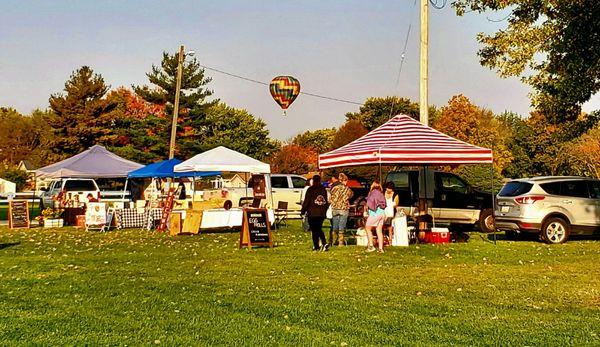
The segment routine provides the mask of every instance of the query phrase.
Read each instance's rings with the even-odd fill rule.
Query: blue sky
[[[89,65],[113,87],[147,83],[146,72],[160,62],[162,50],[175,52],[181,44],[196,51],[196,56],[202,64],[267,82],[277,75],[292,75],[300,80],[303,91],[362,102],[369,96],[399,95],[418,100],[418,50],[419,28],[418,5],[413,7],[414,0],[376,1],[246,1],[238,0],[202,1],[30,1],[3,0],[0,4],[0,106],[11,106],[26,114],[36,107],[47,108],[49,94],[61,91],[71,72],[83,65]],[[478,32],[490,32],[506,25],[487,20],[504,17],[499,14],[456,16],[451,7],[440,10],[430,9],[430,103],[442,107],[454,94],[463,93],[479,105],[497,112],[511,110],[526,115],[529,111],[528,88],[516,79],[500,79],[495,73],[480,66],[476,54],[478,47],[475,37]],[[230,105],[245,109],[264,120],[274,137],[284,139],[304,130],[341,125],[346,112],[358,111],[358,106],[317,99],[302,94],[290,108],[285,118],[270,96],[267,87],[208,71],[213,80],[209,86],[218,98]],[[411,19],[413,24],[404,65],[398,86],[396,80],[405,36]],[[597,109],[600,101],[596,97],[587,108]]]

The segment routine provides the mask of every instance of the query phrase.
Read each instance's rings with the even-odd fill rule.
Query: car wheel
[[[568,238],[570,234],[570,226],[568,222],[561,218],[553,217],[546,220],[542,227],[541,234],[542,240],[547,243],[552,244],[557,244],[565,242]]]
[[[485,233],[489,233],[493,232],[495,228],[494,224],[494,220],[493,213],[492,209],[485,209],[480,212],[479,222],[478,223],[479,230]]]

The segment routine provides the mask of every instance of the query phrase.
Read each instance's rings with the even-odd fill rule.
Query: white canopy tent
[[[235,172],[265,175],[266,190],[268,193],[267,200],[273,203],[270,179],[270,165],[223,146],[220,146],[199,154],[179,164],[174,166],[174,172],[206,172],[210,171],[229,172]],[[202,222],[201,228],[205,227],[209,228],[213,227],[242,226],[242,214],[240,209],[233,209],[226,211],[221,211],[221,209],[206,210]],[[269,222],[274,223],[274,212],[272,208],[268,208]],[[248,188],[246,185],[246,197],[248,197]],[[209,216],[210,214],[212,218],[205,218]]]
[[[270,165],[228,148],[220,146],[197,155],[173,167],[175,172],[195,172],[218,171],[237,172],[261,174],[271,174]]]

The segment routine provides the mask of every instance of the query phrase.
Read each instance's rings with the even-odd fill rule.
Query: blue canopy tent
[[[221,171],[208,171],[200,172],[202,171],[176,172],[174,170],[174,166],[181,163],[181,160],[174,158],[172,159],[150,164],[136,170],[129,172],[126,180],[138,178],[177,178],[190,177],[194,178],[197,177],[216,176],[221,175]],[[127,188],[127,180],[126,182],[124,192]]]
[[[181,163],[181,160],[175,158],[172,159],[150,164],[139,169],[129,172],[127,176],[129,178],[169,178],[192,177],[197,177],[216,176],[222,173],[219,171],[214,171],[198,172],[200,171],[178,172],[174,172],[174,166]]]

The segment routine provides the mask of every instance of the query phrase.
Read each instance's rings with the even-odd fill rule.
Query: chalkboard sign
[[[29,218],[28,201],[9,201],[9,211],[8,216],[9,222],[9,226],[11,229],[20,228],[29,228],[30,224]]]
[[[272,247],[272,238],[268,216],[268,209],[244,209],[243,216],[242,227],[240,237],[240,248],[246,246],[250,248],[253,246],[267,246]]]

